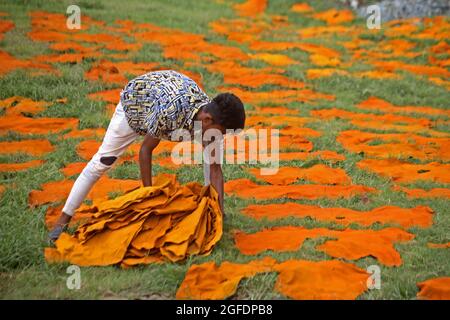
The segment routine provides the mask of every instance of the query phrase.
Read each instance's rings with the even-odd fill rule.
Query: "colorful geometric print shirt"
[[[175,129],[186,129],[192,133],[194,122],[194,117],[201,107],[211,101],[210,99],[194,81],[188,77],[178,72],[171,70],[161,70],[147,73],[132,80],[125,86],[120,95],[120,100],[124,110],[127,121],[131,128],[140,135],[150,134],[159,139],[170,140],[171,134]]]

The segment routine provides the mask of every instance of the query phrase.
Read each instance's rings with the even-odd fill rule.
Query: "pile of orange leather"
[[[67,261],[82,266],[100,266],[120,264],[121,267],[130,267],[135,265],[166,261],[180,261],[191,255],[208,255],[222,236],[222,215],[218,202],[217,192],[211,187],[203,187],[199,184],[192,182],[182,186],[177,183],[174,175],[160,175],[154,178],[153,186],[139,188],[111,200],[94,201],[92,206],[81,207],[77,213],[92,213],[92,218],[84,224],[80,225],[73,236],[63,233],[55,243],[56,248],[46,248],[45,253],[46,260],[51,263]]]

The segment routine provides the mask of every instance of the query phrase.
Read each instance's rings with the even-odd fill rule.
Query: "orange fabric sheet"
[[[376,190],[373,188],[360,185],[353,185],[343,186],[339,185],[335,186],[329,185],[303,185],[275,186],[259,185],[247,179],[237,179],[226,182],[224,188],[226,193],[235,195],[242,198],[268,199],[285,198],[297,199],[340,198],[348,198],[353,196],[375,192]]]
[[[412,208],[402,208],[394,206],[387,206],[379,207],[369,211],[359,211],[346,208],[328,208],[311,205],[307,205],[290,202],[282,204],[250,205],[242,210],[244,214],[256,219],[261,219],[265,218],[272,220],[290,217],[297,217],[302,218],[309,217],[317,220],[338,223],[346,226],[355,223],[364,226],[370,226],[376,223],[389,224],[397,224],[404,228],[408,228],[416,226],[424,228],[431,227],[433,222],[433,210],[425,206],[420,206]]]
[[[80,226],[72,237],[64,232],[55,244],[57,248],[46,248],[45,253],[46,260],[51,263],[66,261],[82,266],[102,266],[119,264],[123,267],[165,261],[180,261],[191,255],[208,255],[222,236],[222,216],[218,202],[218,195],[212,187],[202,187],[196,183],[190,183],[182,187],[175,181],[175,176],[165,175],[160,175],[155,178],[153,186],[140,188],[111,200],[96,200],[92,206],[81,208],[78,213],[92,213],[92,218]]]
[[[398,228],[386,228],[378,231],[372,230],[357,230],[347,229],[340,231],[323,228],[308,229],[301,227],[286,226],[282,227],[276,227],[251,234],[240,232],[235,232],[235,240],[237,248],[244,254],[249,255],[256,254],[266,250],[281,251],[295,251],[301,248],[302,244],[306,239],[324,237],[336,238],[336,240],[328,240],[316,249],[323,251],[329,255],[338,258],[343,258],[351,260],[356,260],[365,257],[372,256],[377,259],[383,264],[389,266],[399,266],[403,263],[400,255],[394,248],[393,243],[409,241],[413,239],[414,235]]]

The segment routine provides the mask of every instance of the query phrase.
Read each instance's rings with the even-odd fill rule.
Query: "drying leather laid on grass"
[[[53,202],[57,202],[65,200],[68,197],[74,183],[74,180],[65,179],[60,181],[54,181],[42,184],[41,189],[43,190],[32,190],[29,194],[28,200],[30,207],[33,207]],[[90,191],[86,198],[92,200],[101,198],[103,199],[107,198],[111,192],[126,192],[138,188],[140,185],[140,181],[129,179],[113,179],[106,176],[102,176]]]
[[[290,260],[278,263],[272,258],[266,257],[260,260],[255,260],[245,264],[233,263],[225,261],[219,267],[213,262],[209,262],[198,265],[193,265],[188,271],[176,294],[177,299],[225,299],[235,294],[240,281],[244,278],[252,277],[258,273],[278,272],[278,276],[275,285],[275,290],[288,297],[299,300],[320,299],[354,299],[367,290],[367,280],[369,276],[367,272],[352,264],[334,260],[316,262],[303,260]]]
[[[91,213],[92,217],[85,223],[80,225],[73,236],[64,232],[55,243],[56,248],[46,248],[45,253],[46,260],[51,263],[67,261],[82,266],[102,266],[119,264],[123,267],[130,267],[135,265],[162,262],[166,260],[174,262],[182,260],[191,255],[208,255],[222,236],[222,214],[219,207],[217,192],[210,186],[202,187],[197,183],[189,183],[184,186],[179,185],[173,175],[160,175],[154,178],[154,185],[150,187],[142,187],[114,199],[105,201],[94,201],[93,205],[80,208],[77,212],[84,214]]]
[[[45,162],[42,160],[32,160],[27,162],[21,163],[0,163],[0,172],[14,172],[26,170],[31,168],[35,168],[40,166]]]
[[[366,132],[355,130],[349,130],[347,131],[341,131],[336,141],[340,143],[348,150],[355,153],[364,153],[365,156],[381,158],[414,158],[422,160],[429,160],[450,161],[450,139],[446,138],[437,138],[425,137],[409,133],[382,134]]]
[[[257,179],[263,180],[273,185],[288,185],[300,180],[305,180],[320,184],[341,185],[348,185],[352,182],[344,170],[339,168],[332,168],[325,165],[319,164],[308,168],[286,167],[281,167],[275,175],[260,175],[260,168],[253,168],[249,170]]]
[[[51,103],[44,101],[35,101],[31,99],[24,97],[18,96],[14,96],[0,101],[0,108],[4,108],[5,112],[5,115],[11,116],[16,115],[34,115],[40,112],[45,110]]]
[[[78,127],[79,119],[73,118],[48,118],[44,117],[36,118],[30,118],[22,116],[12,115],[0,117],[0,135],[6,135],[9,131],[18,132],[24,134],[40,134],[47,135],[53,133],[55,133],[69,129],[75,129]]]
[[[397,185],[393,187],[393,190],[398,191],[405,193],[408,197],[413,199],[416,198],[446,198],[450,199],[450,189],[446,188],[433,188],[429,190],[419,189],[420,188],[411,189],[403,187]]]
[[[373,96],[358,104],[357,106],[362,109],[396,113],[401,114],[414,114],[435,115],[439,115],[450,116],[450,111],[448,110],[431,107],[425,106],[397,106],[379,98]]]
[[[256,219],[261,219],[266,218],[270,220],[280,219],[290,217],[306,218],[307,217],[320,221],[332,222],[345,225],[345,226],[354,223],[364,226],[370,226],[376,223],[389,224],[398,224],[404,228],[408,228],[416,226],[424,228],[431,227],[433,222],[433,210],[425,206],[420,206],[413,208],[404,208],[393,206],[387,206],[379,207],[369,211],[359,211],[346,208],[328,208],[311,205],[307,205],[290,202],[282,204],[250,205],[242,210],[242,213]]]
[[[336,260],[320,261],[317,262],[304,260],[288,260],[273,267],[279,274],[275,285],[275,289],[286,296],[298,300],[353,300],[366,291],[367,287],[368,275],[366,271],[352,264]]]
[[[264,259],[251,261],[245,264],[241,264],[225,261],[218,267],[213,260],[199,265],[195,265],[191,266],[187,273],[176,294],[176,299],[226,299],[235,293],[240,281],[244,278],[252,277],[257,274],[271,272],[276,262],[273,258],[265,257]]]
[[[283,198],[298,199],[339,198],[348,198],[353,196],[376,192],[376,189],[370,187],[359,185],[349,185],[345,186],[339,185],[293,185],[285,186],[259,185],[248,179],[236,179],[227,182],[224,186],[224,189],[226,193],[235,195],[242,198],[269,199]]]
[[[450,164],[446,164],[435,162],[424,164],[416,164],[394,159],[364,159],[357,163],[358,168],[369,170],[382,176],[390,178],[397,183],[408,183],[423,180],[425,180],[443,183],[450,183]]]
[[[440,278],[435,278],[427,280],[417,284],[420,291],[418,292],[417,296],[419,299],[438,300],[450,300],[450,277],[438,277]]]
[[[34,140],[8,141],[0,142],[0,154],[5,154],[24,153],[35,156],[40,156],[54,151],[54,147],[52,145],[48,140],[40,139],[36,139]]]
[[[427,134],[436,137],[450,137],[448,133],[429,129],[432,127],[432,123],[429,119],[419,118],[415,118],[401,115],[387,114],[380,115],[369,113],[359,113],[348,111],[341,109],[334,108],[332,109],[311,110],[311,114],[315,117],[325,119],[335,118],[348,120],[352,124],[358,127],[366,129],[372,129],[376,130],[382,128],[385,130],[391,130],[401,132]]]
[[[336,238],[336,240],[328,240],[321,245],[317,246],[317,249],[324,252],[333,257],[354,260],[370,256],[374,257],[381,263],[388,266],[399,266],[403,263],[400,255],[392,245],[397,242],[406,242],[414,239],[414,235],[398,228],[387,228],[380,230],[358,230],[346,229],[341,231],[322,228],[307,229],[302,227],[288,226],[282,226],[264,230],[251,234],[246,234],[237,230],[234,236],[237,248],[244,254],[249,255],[253,255],[267,250],[280,251],[296,251],[300,249],[306,239],[325,237],[332,238]]]
[[[428,243],[427,245],[429,248],[433,248],[440,249],[450,248],[450,242],[446,242],[448,243]]]
[[[233,7],[236,11],[237,14],[244,17],[251,17],[256,16],[263,13],[266,9],[267,5],[267,0],[247,0],[247,1],[243,3],[235,4]]]

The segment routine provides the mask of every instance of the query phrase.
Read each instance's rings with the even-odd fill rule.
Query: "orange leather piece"
[[[45,101],[35,101],[31,99],[23,97],[18,96],[14,96],[0,101],[0,108],[5,108],[5,115],[9,116],[20,115],[34,115],[44,110],[48,106],[52,104]]]
[[[448,243],[429,243],[427,244],[429,248],[434,248],[441,249],[450,248],[450,242],[446,242]]]
[[[433,188],[429,190],[420,189],[418,188],[412,189],[399,186],[395,186],[394,185],[393,190],[402,192],[406,194],[409,198],[449,198],[450,200],[450,189],[446,188]]]
[[[56,133],[64,130],[71,129],[76,129],[78,126],[79,120],[75,118],[48,118],[44,117],[36,118],[30,118],[22,116],[16,116],[6,116],[0,117],[0,134],[3,135],[7,133],[8,131],[12,131],[27,134],[43,134]]]
[[[408,183],[423,180],[445,183],[450,183],[450,164],[444,164],[437,162],[433,162],[425,164],[415,164],[395,159],[364,159],[357,163],[357,166],[362,169],[369,170],[382,176],[390,178],[393,181],[397,183]]]
[[[26,153],[35,156],[40,156],[54,151],[54,148],[49,141],[44,139],[40,140],[36,139],[37,140],[8,141],[0,142],[0,153],[3,154]]]
[[[303,260],[290,260],[278,263],[272,258],[266,257],[259,260],[254,260],[247,263],[233,263],[225,261],[218,267],[213,261],[191,266],[177,291],[176,299],[225,299],[235,294],[240,281],[244,278],[252,277],[257,274],[272,272],[278,273],[275,289],[282,294],[293,299],[355,299],[367,289],[367,280],[369,276],[366,271],[351,264],[335,260],[314,262]]]
[[[14,22],[7,20],[0,20],[0,40],[3,40],[4,34],[5,33],[13,29],[15,26]]]
[[[325,165],[319,164],[308,168],[286,167],[281,167],[275,175],[261,175],[261,170],[258,168],[251,168],[249,171],[258,179],[263,180],[268,183],[274,185],[288,185],[300,180],[305,180],[320,184],[341,185],[347,185],[351,183],[351,179],[345,172],[345,170],[337,168],[332,168]]]
[[[41,186],[42,190],[32,190],[29,194],[28,201],[30,206],[33,207],[53,202],[57,202],[65,200],[69,194],[74,182],[73,180],[63,180],[59,181],[56,181],[45,183]],[[106,176],[101,177],[88,195],[86,199],[107,198],[111,192],[124,192],[140,187],[140,181],[134,180],[128,180],[112,179]]]
[[[450,137],[448,133],[431,129],[431,122],[429,119],[419,118],[415,118],[407,116],[388,114],[379,115],[375,114],[366,114],[347,111],[342,109],[333,108],[331,109],[311,110],[311,114],[316,117],[324,119],[335,118],[340,118],[349,120],[354,125],[362,128],[377,129],[381,127],[386,130],[393,130],[401,132],[422,133],[426,133],[432,136],[439,137]]]
[[[307,205],[289,202],[282,204],[250,205],[242,210],[244,214],[256,219],[261,219],[265,218],[272,220],[290,217],[297,217],[302,218],[309,217],[319,221],[324,221],[338,223],[346,226],[355,223],[364,226],[370,226],[376,223],[389,224],[397,224],[404,228],[408,228],[416,226],[424,228],[431,227],[433,222],[433,210],[425,206],[419,206],[412,208],[402,208],[394,206],[387,206],[379,207],[369,211],[359,211],[346,208],[328,208],[311,205]]]
[[[292,11],[295,12],[302,13],[309,12],[313,11],[313,8],[307,3],[295,3],[291,8]]]
[[[65,167],[59,170],[65,175],[64,176],[68,177],[81,173],[87,164],[88,163],[82,162],[78,162],[74,163],[71,163],[69,164]]]
[[[366,271],[354,265],[340,261],[334,260],[316,262],[303,260],[290,260],[277,264],[274,268],[279,274],[275,286],[276,290],[288,297],[299,300],[352,300],[356,298],[367,290],[367,283],[368,275]]]
[[[417,296],[419,299],[436,300],[450,300],[450,277],[438,277],[440,278],[435,278],[424,281],[417,284],[420,291],[418,292]]]
[[[414,235],[398,228],[386,228],[378,231],[372,230],[357,230],[347,229],[340,231],[323,228],[308,229],[301,227],[286,226],[267,229],[252,234],[248,234],[237,231],[234,236],[237,248],[244,254],[249,255],[256,254],[266,250],[281,251],[294,251],[298,250],[306,239],[325,237],[336,238],[336,240],[328,240],[321,245],[317,246],[317,249],[324,252],[333,257],[354,260],[369,256],[373,256],[381,263],[388,266],[399,266],[403,263],[400,255],[394,248],[393,243],[411,241],[414,237]]]
[[[377,97],[372,96],[357,105],[359,108],[367,110],[381,111],[387,113],[394,113],[398,114],[409,113],[415,114],[413,113],[428,115],[443,115],[450,116],[450,111],[447,110],[424,106],[397,106]]]
[[[313,18],[325,21],[329,25],[333,25],[340,24],[353,21],[354,18],[353,11],[349,10],[343,10],[331,9],[326,11],[320,12],[313,14],[312,15]]]
[[[101,60],[100,62],[93,66],[90,70],[85,73],[85,77],[90,80],[94,80],[102,81],[106,83],[114,83],[122,85],[126,84],[128,80],[127,74],[135,76],[141,75],[151,71],[155,69],[158,65],[157,63],[135,63],[127,61],[113,62],[105,60]]]
[[[95,128],[91,129],[86,129],[78,130],[80,129],[73,130],[63,136],[65,139],[68,138],[94,138],[96,137],[101,138],[105,135],[106,131],[104,128]]]
[[[17,59],[8,53],[0,50],[0,61],[3,61],[0,65],[0,75],[6,74],[16,69],[35,69],[44,71],[48,72],[52,72],[55,70],[51,66],[45,63]]]
[[[238,15],[245,17],[251,17],[264,13],[265,10],[267,6],[267,0],[247,0],[246,2],[238,4],[236,4],[233,6],[236,11]]]
[[[259,273],[268,272],[272,271],[276,261],[272,258],[266,257],[260,260],[255,260],[245,264],[232,263],[227,261],[223,262],[220,266],[217,266],[214,261],[209,262],[198,265],[193,265],[187,272],[183,281],[177,291],[176,296],[177,299],[225,299],[234,294],[240,281],[244,278],[251,277]]]
[[[335,101],[335,96],[333,95],[316,92],[310,89],[300,89],[296,90],[290,89],[279,90],[265,91],[250,91],[246,90],[236,87],[220,87],[216,90],[224,91],[228,91],[233,93],[240,97],[244,101],[248,102],[250,104],[255,104],[257,105],[265,102],[269,102],[279,104],[294,102],[305,102],[312,103],[318,100],[322,100]]]
[[[352,185],[344,186],[338,185],[334,186],[330,185],[301,185],[279,186],[275,186],[259,185],[247,179],[237,179],[226,182],[224,188],[226,193],[235,195],[242,198],[269,199],[283,198],[298,199],[338,198],[347,198],[358,195],[371,193],[377,191],[373,188],[359,185]]]
[[[425,137],[409,133],[382,134],[365,132],[354,130],[342,131],[336,139],[340,143],[348,150],[355,153],[359,153],[363,152],[366,156],[372,157],[387,158],[397,157],[404,158],[412,157],[423,160],[433,160],[433,159],[446,161],[450,161],[450,139],[446,138],[435,138]],[[372,142],[378,142],[374,146]]]
[[[26,170],[31,168],[35,168],[40,166],[45,162],[42,160],[33,160],[22,163],[0,163],[0,172],[13,172]]]

